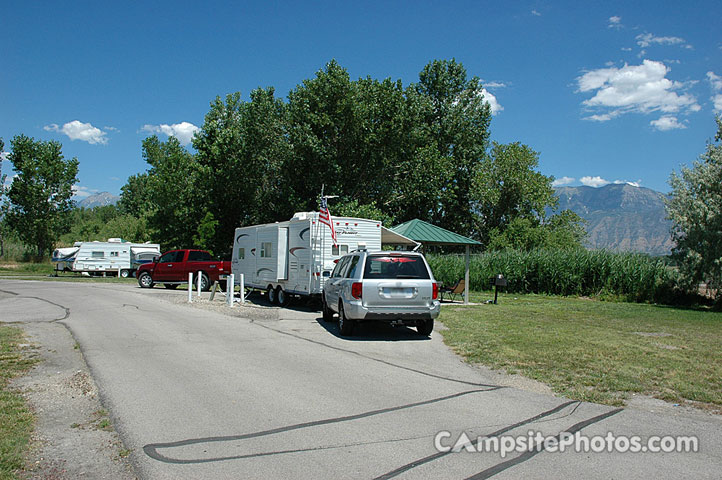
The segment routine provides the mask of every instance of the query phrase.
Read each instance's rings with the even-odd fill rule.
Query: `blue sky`
[[[430,60],[455,58],[483,82],[494,111],[491,139],[504,143],[520,140],[540,153],[540,170],[561,184],[598,186],[608,182],[630,182],[665,192],[670,172],[695,161],[715,132],[714,114],[722,112],[722,1],[675,2],[549,2],[545,1],[475,2],[386,1],[382,2],[20,2],[0,1],[0,135],[9,151],[11,137],[22,133],[37,139],[62,141],[65,156],[80,160],[78,199],[100,190],[118,194],[128,176],[146,170],[141,151],[141,140],[156,132],[162,140],[173,134],[185,143],[201,124],[213,98],[240,90],[245,100],[254,87],[274,86],[281,97],[335,58],[353,78],[365,77],[401,79],[405,85],[418,81],[418,74]],[[1,169],[12,176],[8,160]]]

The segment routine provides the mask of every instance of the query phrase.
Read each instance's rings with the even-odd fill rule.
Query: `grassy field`
[[[89,281],[105,283],[135,283],[138,281],[134,278],[119,278],[110,274],[106,277],[92,277],[76,273],[64,272],[55,277],[55,273],[52,263],[8,262],[6,263],[0,263],[0,278],[26,279],[50,281]]]
[[[22,331],[15,327],[5,326],[0,326],[0,480],[17,478],[14,472],[24,466],[24,454],[33,428],[34,418],[31,411],[27,407],[22,396],[8,388],[8,382],[13,378],[21,375],[29,369],[36,361],[21,352],[17,345],[23,341]]]
[[[632,393],[645,394],[674,403],[689,403],[722,413],[722,313],[702,310],[676,308],[644,304],[605,302],[586,299],[532,295],[501,295],[498,305],[465,306],[457,305],[443,305],[440,321],[449,328],[442,332],[445,342],[468,361],[524,375],[550,385],[554,391],[569,398],[612,405],[622,405]],[[487,293],[482,296],[475,294],[471,299],[478,301],[494,297]]]

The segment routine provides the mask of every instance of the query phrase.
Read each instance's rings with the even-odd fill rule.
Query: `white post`
[[[188,303],[192,303],[192,291],[193,283],[192,279],[193,275],[192,272],[189,272],[188,277]]]
[[[240,275],[240,303],[243,304],[245,303],[245,294],[244,275],[242,272]]]
[[[234,276],[232,273],[227,279],[227,295],[226,299],[227,303],[230,307],[233,307],[234,299],[234,291],[235,287],[234,280],[235,282]]]
[[[465,283],[464,300],[464,304],[469,304],[469,292],[470,284],[469,286],[470,266],[470,246],[466,244],[465,263]]]
[[[201,297],[201,271],[197,272],[197,296],[200,297]]]
[[[120,267],[118,268],[117,277],[120,278],[121,278],[121,269]]]

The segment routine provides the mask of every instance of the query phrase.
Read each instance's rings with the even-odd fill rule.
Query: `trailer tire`
[[[272,285],[268,285],[267,290],[267,298],[268,302],[272,305],[274,305],[277,303],[276,292]]]
[[[342,300],[339,303],[338,318],[339,316],[339,328],[341,336],[352,336],[354,328],[354,321],[346,317],[343,307]]]
[[[130,274],[129,270],[125,269],[122,269],[120,272],[120,277],[124,278],[128,278],[130,275]]]
[[[332,322],[333,320],[333,313],[326,303],[325,297],[322,293],[322,307],[323,321],[328,322]]]
[[[138,283],[141,288],[151,288],[155,285],[150,274],[146,272],[142,272],[138,277]]]
[[[291,298],[289,294],[283,290],[283,288],[279,285],[276,289],[275,293],[278,305],[282,307],[286,307],[290,304]]]

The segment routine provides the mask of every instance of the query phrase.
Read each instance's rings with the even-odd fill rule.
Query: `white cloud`
[[[711,98],[713,102],[713,108],[716,113],[722,113],[722,78],[711,71],[706,74],[708,81],[709,81],[713,91],[713,95]]]
[[[502,82],[484,82],[485,87],[490,88],[504,88],[508,85]]]
[[[72,140],[79,140],[87,142],[90,144],[107,144],[106,132],[96,127],[89,123],[84,123],[77,120],[75,120],[64,124],[61,128],[56,124],[51,124],[44,127],[44,130],[57,132],[66,135]]]
[[[604,186],[612,182],[610,182],[598,176],[590,177],[592,176],[585,176],[581,178],[580,177],[580,181],[583,185],[597,188],[598,187]]]
[[[95,189],[91,189],[76,184],[72,186],[73,198],[78,199],[86,198],[98,192],[99,191]]]
[[[482,88],[482,94],[485,100],[490,106],[492,115],[495,115],[504,110],[503,106],[499,104],[495,96],[489,92],[484,88]]]
[[[189,122],[183,122],[171,125],[164,124],[158,125],[151,125],[147,124],[142,127],[141,130],[153,133],[162,133],[168,136],[173,136],[177,138],[182,145],[188,145],[191,141],[195,133],[201,129]]]
[[[542,16],[542,14],[536,10],[532,10],[531,13],[534,16],[540,16],[538,17]]]
[[[10,152],[3,151],[1,152],[0,153],[0,162],[3,162],[8,160],[8,156]]]
[[[676,117],[671,115],[667,115],[659,118],[659,119],[651,121],[649,124],[658,130],[663,131],[678,129],[683,129],[687,128],[684,124],[680,123]]]
[[[608,28],[611,28],[620,29],[624,26],[621,24],[621,17],[617,16],[613,16],[608,18]]]
[[[577,78],[580,93],[595,92],[593,97],[582,102],[587,108],[602,110],[602,114],[597,114],[585,118],[597,121],[607,121],[620,115],[631,112],[645,114],[656,111],[671,113],[683,111],[694,112],[701,108],[696,102],[696,98],[690,94],[678,91],[688,87],[688,84],[673,81],[666,78],[670,70],[662,62],[646,60],[640,65],[625,65],[619,69],[615,67],[592,70]]]
[[[566,185],[570,184],[575,181],[575,178],[566,176],[559,178],[553,180],[552,185],[554,187]]]
[[[692,46],[688,44],[685,40],[679,37],[657,37],[650,33],[644,33],[646,34],[641,34],[636,37],[637,43],[640,47],[645,48],[654,45],[680,45],[691,50]]]

